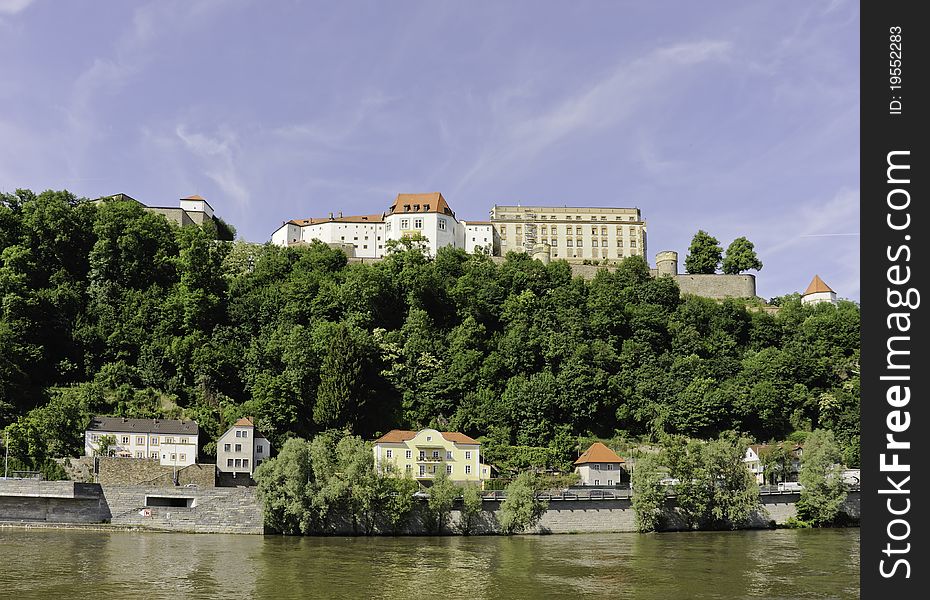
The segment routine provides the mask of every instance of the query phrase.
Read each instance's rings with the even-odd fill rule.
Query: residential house
[[[628,479],[627,473],[625,469],[625,460],[620,457],[613,451],[601,442],[594,442],[575,462],[575,472],[580,475],[580,484],[588,486],[610,486],[619,484]]]
[[[198,458],[199,438],[199,427],[196,421],[127,418],[123,417],[93,416],[85,432],[85,456],[96,456],[100,448],[100,441],[103,436],[112,436],[113,442],[107,453],[115,456],[138,459],[157,460],[161,465],[181,467],[195,464]]]
[[[239,475],[251,477],[259,465],[270,457],[271,447],[270,443],[260,431],[255,428],[253,417],[245,417],[240,419],[221,436],[217,443],[217,470],[222,473],[229,473],[235,476]]]
[[[759,484],[765,484],[765,456],[780,446],[775,444],[755,444],[748,447],[744,456],[743,462],[753,475]],[[772,479],[777,479],[782,482],[797,482],[800,468],[800,461],[803,451],[803,445],[790,442],[784,442],[780,445],[787,451],[790,458],[782,467],[781,473],[773,473],[769,478],[772,484],[777,483]]]
[[[394,472],[401,475],[408,474],[422,483],[429,484],[439,474],[444,471],[452,481],[463,484],[471,482],[480,483],[491,477],[491,467],[480,462],[480,443],[467,435],[455,432],[442,432],[428,428],[417,432],[405,430],[392,430],[374,441],[373,449],[376,468],[381,472]]]

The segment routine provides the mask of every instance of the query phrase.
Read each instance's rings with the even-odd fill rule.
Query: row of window
[[[583,215],[566,215],[562,216],[558,215],[540,215],[527,220],[544,220],[548,219],[553,220],[572,220],[573,217],[576,220],[583,220]],[[501,219],[509,219],[514,220],[523,219],[522,215],[506,215],[506,214],[499,217]],[[598,220],[598,216],[592,216],[586,220],[593,221],[605,221],[609,219],[606,215],[600,215]],[[617,215],[613,220],[620,221],[624,220],[625,217]],[[634,221],[636,220],[634,216],[628,216],[626,220],[630,221]]]
[[[582,251],[575,252],[574,250],[569,250],[564,257],[568,258],[584,258]],[[551,256],[554,258],[559,258],[558,247],[553,247]],[[601,258],[609,258],[609,251],[606,249],[601,249]],[[634,256],[638,255],[638,250],[634,248],[629,251],[629,256]],[[590,258],[597,258],[597,252],[592,249]],[[618,256],[622,256],[623,252],[618,250]]]
[[[389,459],[394,458],[393,449],[385,449],[385,457]],[[432,459],[440,459],[440,451],[434,450],[431,455]],[[421,450],[418,456],[418,460],[426,460],[426,452]],[[412,459],[412,450],[405,450],[405,459]],[[446,460],[453,460],[453,451],[446,451]],[[465,460],[471,460],[472,456],[472,451],[465,451]]]
[[[437,469],[435,465],[428,467],[425,465],[419,465],[419,476],[426,476],[428,473],[432,475],[436,473]],[[454,475],[454,466],[450,464],[446,464],[446,475]],[[472,472],[472,465],[464,465],[464,474],[469,476]],[[407,464],[405,469],[408,473],[412,472],[412,465]]]
[[[186,453],[171,453],[170,456],[172,461],[179,460],[182,462],[186,461]],[[154,451],[149,453],[149,458],[156,460],[158,459],[159,455],[158,451]],[[137,459],[138,458],[144,458],[146,454],[142,451],[136,451],[135,455]],[[161,457],[167,460],[168,456],[167,453]]]
[[[256,446],[256,454],[263,454],[263,445],[260,444]],[[242,452],[242,444],[234,444],[235,449],[233,450],[236,452]],[[224,452],[231,452],[231,444],[227,443],[224,446]]]
[[[119,437],[120,443],[125,445],[130,444],[132,435],[123,435]],[[145,445],[146,441],[146,436],[136,436],[135,441],[135,445]],[[150,439],[150,446],[158,446],[160,438],[157,436],[152,436]],[[165,437],[162,443],[167,444],[171,444],[175,443],[174,438],[169,436],[170,437]],[[90,437],[91,442],[98,442],[100,438],[101,434],[92,434]],[[179,438],[179,444],[186,444],[190,443],[188,437]]]
[[[250,459],[243,459],[235,458],[237,459],[228,458],[227,461],[227,467],[232,468],[234,467],[239,468],[249,468]],[[256,462],[256,466],[262,462],[260,460]]]
[[[604,470],[608,471],[613,470],[619,470],[619,467],[609,463],[604,465],[602,470],[602,464],[596,463],[592,465],[593,470],[598,470],[596,471]]]
[[[566,225],[565,230],[566,235],[582,235],[583,231],[583,226],[576,226]],[[544,235],[551,230],[553,237],[558,235],[558,227],[554,224],[550,228],[543,224],[540,228],[540,233]],[[591,227],[591,235],[597,236],[599,232],[601,236],[608,236],[608,227],[602,226],[599,231],[597,226]],[[500,225],[499,229],[501,237],[506,237],[507,229],[507,225]],[[523,232],[523,225],[515,225],[515,233],[520,236]],[[633,227],[630,227],[628,236],[637,237],[637,229]],[[623,228],[617,225],[616,230],[616,236],[623,236]],[[531,227],[527,226],[528,232]]]
[[[413,218],[413,229],[423,229],[423,218]],[[405,230],[410,229],[410,219],[404,218],[400,220],[400,226],[401,230]],[[440,217],[438,220],[438,229],[443,231],[447,229],[447,219]],[[385,228],[387,232],[391,232],[391,221],[386,221]]]

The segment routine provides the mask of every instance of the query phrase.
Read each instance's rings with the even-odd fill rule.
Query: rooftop
[[[594,442],[573,464],[578,465],[590,463],[625,463],[625,460],[621,458],[613,451],[601,442]]]
[[[836,293],[819,277],[816,273],[813,279],[805,291],[802,295],[807,295],[815,293],[830,292]]]
[[[199,427],[196,421],[127,418],[123,417],[93,416],[87,427],[87,431],[143,433],[178,434],[199,435]]]
[[[434,193],[412,194],[398,194],[387,214],[412,213],[436,213],[448,215],[454,217],[454,213],[440,192],[432,192]]]
[[[376,443],[400,443],[408,441],[414,438],[419,432],[395,429],[388,432],[373,442]],[[461,444],[480,445],[480,443],[472,438],[464,434],[456,432],[439,432],[444,439],[451,442]]]

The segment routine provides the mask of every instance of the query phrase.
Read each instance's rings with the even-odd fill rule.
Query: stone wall
[[[262,508],[253,488],[164,488],[160,487],[107,485],[102,488],[109,514],[107,518],[113,525],[145,527],[151,529],[203,533],[227,533],[260,534],[264,531]],[[190,506],[181,507],[147,506],[147,499],[151,497],[189,499]]]
[[[722,299],[730,297],[737,298],[752,298],[756,296],[755,276],[750,274],[732,275],[714,274],[700,275],[680,274],[674,277],[682,294],[691,294],[714,299]]]
[[[143,485],[163,487],[174,487],[174,467],[161,465],[156,461],[143,459],[103,457],[99,461],[97,481],[104,485]],[[178,481],[181,486],[193,484],[201,488],[215,487],[215,464],[196,464],[177,468]]]
[[[102,505],[103,501],[99,486],[68,481],[10,480],[0,480],[0,521],[64,523],[99,523],[104,519]]]

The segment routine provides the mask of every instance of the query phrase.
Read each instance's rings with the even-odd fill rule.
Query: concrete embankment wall
[[[196,464],[180,467],[175,470],[172,466],[161,465],[157,461],[128,458],[102,457],[98,459],[98,482],[104,486],[115,485],[137,485],[167,487],[172,487],[176,472],[178,481],[181,486],[192,484],[202,488],[215,487],[215,464]]]

